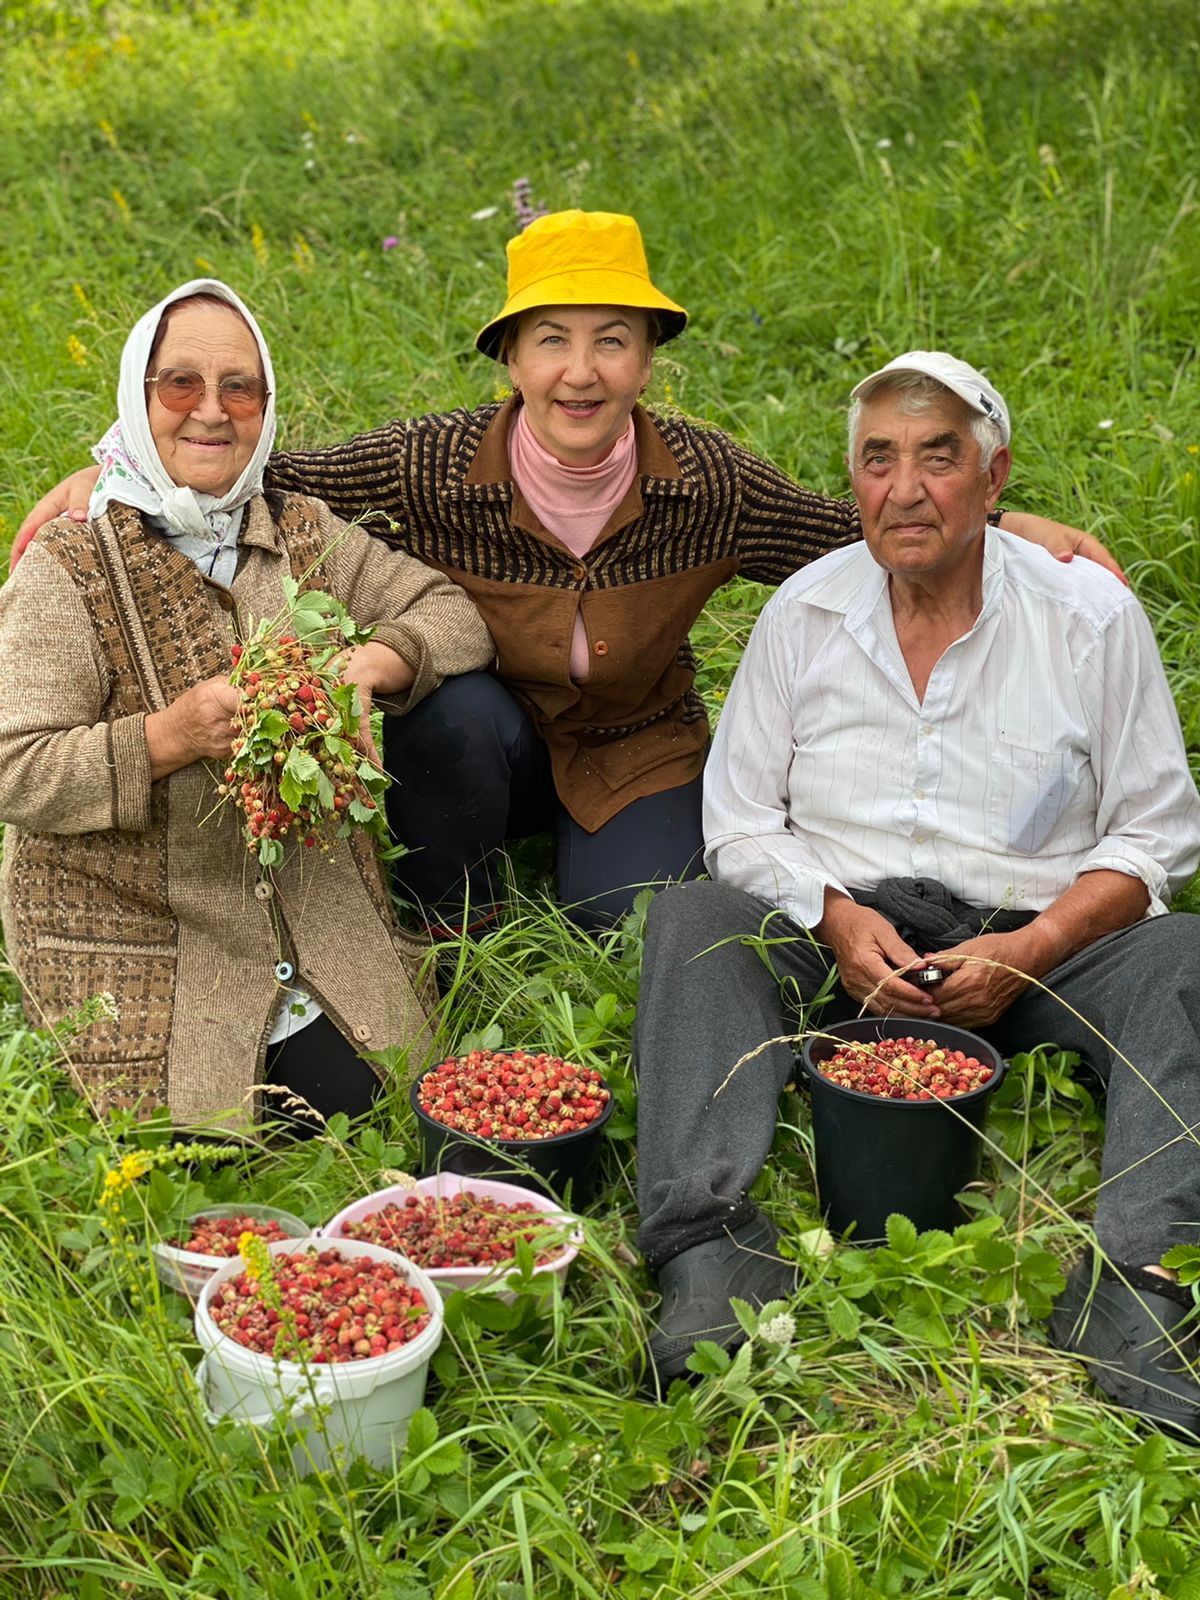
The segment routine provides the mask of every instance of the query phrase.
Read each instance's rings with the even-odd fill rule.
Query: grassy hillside
[[[844,399],[855,378],[906,346],[946,346],[989,370],[1013,408],[1016,470],[1006,501],[1097,529],[1125,561],[1156,624],[1193,755],[1199,755],[1200,393],[1195,367],[1200,281],[1200,18],[1193,0],[538,0],[225,0],[140,4],[8,0],[0,14],[0,544],[43,488],[85,456],[110,419],[119,350],[133,316],[180,279],[212,271],[251,302],[273,344],[285,441],[313,445],[406,413],[491,399],[505,375],[473,352],[472,333],[499,307],[516,177],[544,204],[633,211],[642,221],[655,278],[693,313],[692,329],[659,357],[651,400],[717,422],[817,487],[840,490]],[[146,1249],[188,1206],[235,1191],[322,1219],[417,1156],[409,1114],[399,1101],[355,1140],[335,1126],[315,1151],[250,1150],[229,1168],[164,1169],[132,1185],[107,1232],[98,1203],[104,1174],[132,1145],[160,1145],[162,1134],[91,1124],[66,1094],[56,1047],[0,1014],[0,1216],[0,1592],[24,1600],[51,1595],[393,1600],[941,1596],[978,1599],[1200,1594],[1200,1500],[1193,1453],[1106,1411],[1044,1342],[1040,1323],[1093,1203],[1101,1112],[1053,1054],[1017,1062],[994,1121],[989,1189],[956,1237],[895,1235],[888,1250],[812,1255],[791,1339],[755,1338],[738,1360],[663,1406],[638,1399],[639,1349],[654,1296],[628,1245],[635,1229],[628,1054],[640,945],[637,922],[597,949],[533,901],[503,930],[460,956],[446,1033],[541,1042],[606,1068],[622,1100],[605,1187],[565,1301],[522,1300],[511,1315],[456,1304],[421,1440],[397,1473],[298,1482],[280,1443],[206,1425],[189,1375],[197,1355],[186,1314],[155,1287]],[[794,1241],[816,1224],[805,1106],[788,1096],[764,1197]],[[718,704],[762,592],[743,583],[722,594],[698,632],[707,690]]]

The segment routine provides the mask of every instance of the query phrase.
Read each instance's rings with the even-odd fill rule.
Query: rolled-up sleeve
[[[110,687],[92,622],[82,597],[66,571],[35,542],[0,591],[0,821],[31,831],[72,834],[115,828],[140,832],[149,825],[151,781],[143,713],[101,721]]]

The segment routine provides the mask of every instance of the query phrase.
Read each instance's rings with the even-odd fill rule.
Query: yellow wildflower
[[[131,215],[131,210],[127,200],[119,189],[115,187],[111,190],[112,197],[123,220],[129,222]]]
[[[80,283],[76,282],[71,286],[75,295],[84,312],[89,316],[94,315],[94,308],[86,292]]]
[[[305,273],[311,270],[313,259],[313,252],[307,241],[300,234],[294,236],[293,247],[293,259],[299,271]]]
[[[201,256],[194,257],[196,267],[205,272],[211,274],[215,272],[214,267],[208,259]]]
[[[88,352],[86,347],[78,337],[73,333],[68,336],[67,343],[68,353],[77,366],[84,367],[88,365]]]
[[[252,248],[259,265],[264,267],[268,264],[269,256],[269,251],[266,243],[264,231],[259,223],[255,222],[252,226],[251,235]]]
[[[266,1243],[261,1236],[249,1230],[240,1233],[238,1241],[238,1252],[244,1264],[247,1278],[253,1283],[271,1280],[270,1256]]]
[[[130,58],[135,54],[136,48],[135,41],[128,35],[123,33],[116,36],[112,42],[113,52]]]

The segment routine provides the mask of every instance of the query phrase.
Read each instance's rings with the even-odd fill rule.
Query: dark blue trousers
[[[393,782],[387,797],[388,823],[394,839],[410,849],[393,868],[398,891],[421,908],[431,926],[457,930],[489,919],[501,896],[495,856],[507,841],[549,832],[555,838],[557,892],[573,921],[591,933],[611,926],[629,910],[638,891],[647,885],[696,876],[702,869],[701,780],[632,802],[594,834],[574,821],[556,796],[547,747],[511,693],[490,673],[473,673],[451,678],[407,715],[384,718],[384,759]]]

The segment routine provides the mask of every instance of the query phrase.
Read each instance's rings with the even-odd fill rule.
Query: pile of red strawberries
[[[263,621],[249,640],[232,646],[231,683],[241,692],[232,751],[217,793],[241,812],[245,846],[264,868],[279,864],[289,842],[329,851],[332,838],[345,837],[354,826],[364,826],[386,844],[387,832],[381,803],[390,779],[358,748],[363,729],[357,690],[338,676],[348,648],[370,636],[347,616],[344,607],[320,591],[291,594],[289,611],[280,619]]]
[[[932,1040],[908,1036],[843,1046],[831,1057],[818,1065],[821,1075],[845,1088],[886,1099],[917,1101],[956,1098],[981,1087],[993,1077],[994,1067],[960,1050],[948,1050]]]
[[[344,1233],[397,1251],[424,1268],[485,1267],[512,1260],[518,1241],[535,1242],[548,1223],[545,1214],[531,1205],[507,1204],[490,1196],[463,1192],[444,1198],[409,1194],[401,1205],[389,1203],[372,1214],[344,1225]],[[559,1252],[555,1249],[538,1258],[541,1264]]]
[[[562,1058],[518,1050],[497,1052],[478,1050],[443,1062],[420,1081],[417,1100],[423,1113],[451,1129],[490,1139],[513,1141],[539,1140],[584,1130],[599,1118],[612,1098],[598,1070],[566,1062]]]
[[[184,1237],[165,1241],[173,1248],[197,1254],[215,1257],[230,1258],[238,1254],[238,1240],[242,1234],[249,1232],[269,1243],[287,1238],[288,1234],[276,1219],[265,1220],[246,1216],[197,1217],[190,1222],[190,1232]]]
[[[432,1316],[419,1289],[409,1284],[402,1270],[389,1262],[359,1257],[343,1257],[336,1248],[275,1255],[271,1259],[275,1287],[269,1293],[245,1272],[220,1286],[210,1300],[209,1311],[220,1332],[258,1354],[295,1359],[300,1352],[313,1363],[340,1363],[387,1354],[413,1341],[429,1324]],[[277,1294],[278,1306],[269,1302]]]

